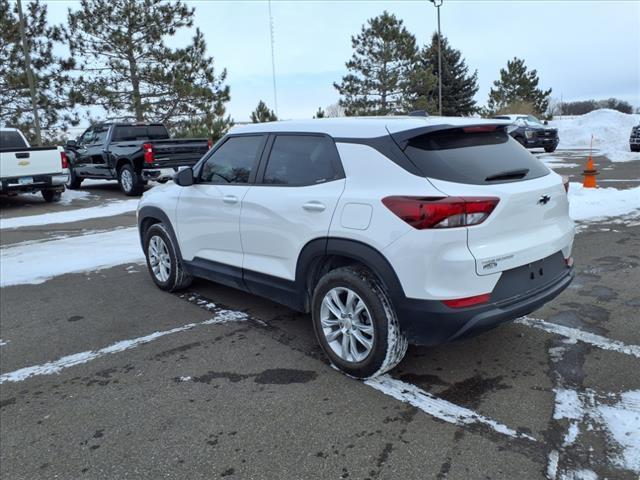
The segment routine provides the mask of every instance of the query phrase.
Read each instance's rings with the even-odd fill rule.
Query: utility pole
[[[441,44],[440,14],[440,7],[442,6],[443,0],[428,0],[433,3],[437,10],[438,36],[438,77],[439,83],[438,88],[439,96],[439,115],[442,116],[442,81]]]
[[[270,28],[271,52],[272,73],[273,81],[274,104],[276,116],[279,117],[278,112],[277,91],[276,84],[275,61],[275,56],[274,52],[275,48],[274,31],[274,26],[271,8],[271,0],[268,0],[268,5]]]
[[[38,95],[37,88],[31,67],[30,50],[25,31],[26,29],[24,16],[23,14],[21,0],[17,0],[17,5],[19,20],[19,28],[25,60],[25,69],[27,76],[30,92],[35,127],[36,145],[42,145],[40,120],[38,112],[37,101]]]

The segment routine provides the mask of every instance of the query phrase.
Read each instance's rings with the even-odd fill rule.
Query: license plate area
[[[33,177],[20,177],[18,180],[18,184],[21,185],[26,185],[34,183]]]

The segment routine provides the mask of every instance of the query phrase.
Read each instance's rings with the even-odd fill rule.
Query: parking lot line
[[[628,355],[640,358],[640,346],[636,345],[627,345],[620,341],[611,339],[575,328],[569,327],[548,322],[544,320],[525,316],[515,320],[515,323],[540,329],[550,333],[561,335],[570,339],[583,342],[605,350],[609,350]]]
[[[91,350],[65,356],[53,361],[38,365],[23,368],[0,375],[0,384],[7,382],[20,382],[34,376],[56,374],[64,369],[100,358],[107,355],[121,352],[135,348],[165,336],[193,329],[198,326],[220,324],[236,321],[243,321],[248,319],[247,315],[242,312],[221,309],[215,312],[215,317],[202,322],[188,324],[168,330],[154,332],[148,335],[131,339],[119,341],[111,345],[98,350]]]
[[[474,411],[439,398],[411,384],[395,379],[387,374],[364,381],[365,384],[383,393],[417,408],[434,417],[452,424],[461,425],[482,424],[501,434],[516,438],[521,438],[533,441],[538,441],[531,436],[514,430],[491,419],[485,417]]]

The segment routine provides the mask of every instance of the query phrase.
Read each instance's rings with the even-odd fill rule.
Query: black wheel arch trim
[[[147,230],[143,228],[147,220],[151,218],[160,221],[155,223],[163,223],[166,227],[168,231],[175,248],[175,250],[180,260],[182,260],[182,257],[178,241],[173,227],[167,215],[159,208],[151,206],[143,206],[138,212],[138,227],[141,245],[144,252],[144,234]]]

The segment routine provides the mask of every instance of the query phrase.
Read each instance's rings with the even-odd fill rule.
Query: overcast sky
[[[445,0],[441,10],[441,28],[453,47],[461,50],[470,69],[478,71],[480,89],[476,97],[480,105],[486,104],[489,89],[508,60],[515,56],[525,59],[527,66],[538,71],[542,88],[553,88],[552,96],[569,100],[618,97],[640,107],[640,1],[555,1],[517,1]],[[395,14],[416,37],[420,45],[426,43],[437,27],[436,10],[427,0],[401,1],[273,1],[271,5],[275,32],[275,58],[279,118],[310,118],[320,106],[324,107],[337,101],[338,96],[332,84],[346,74],[344,64],[352,54],[351,38],[367,20],[387,10]],[[232,97],[227,108],[236,121],[246,121],[260,99],[275,108],[272,82],[268,8],[267,1],[228,1],[194,0],[186,2],[195,9],[195,23],[203,32],[217,69],[226,68]],[[78,2],[66,0],[48,0],[50,23],[64,23],[67,8],[77,9]],[[166,41],[169,46],[182,46],[194,32],[185,31]]]

